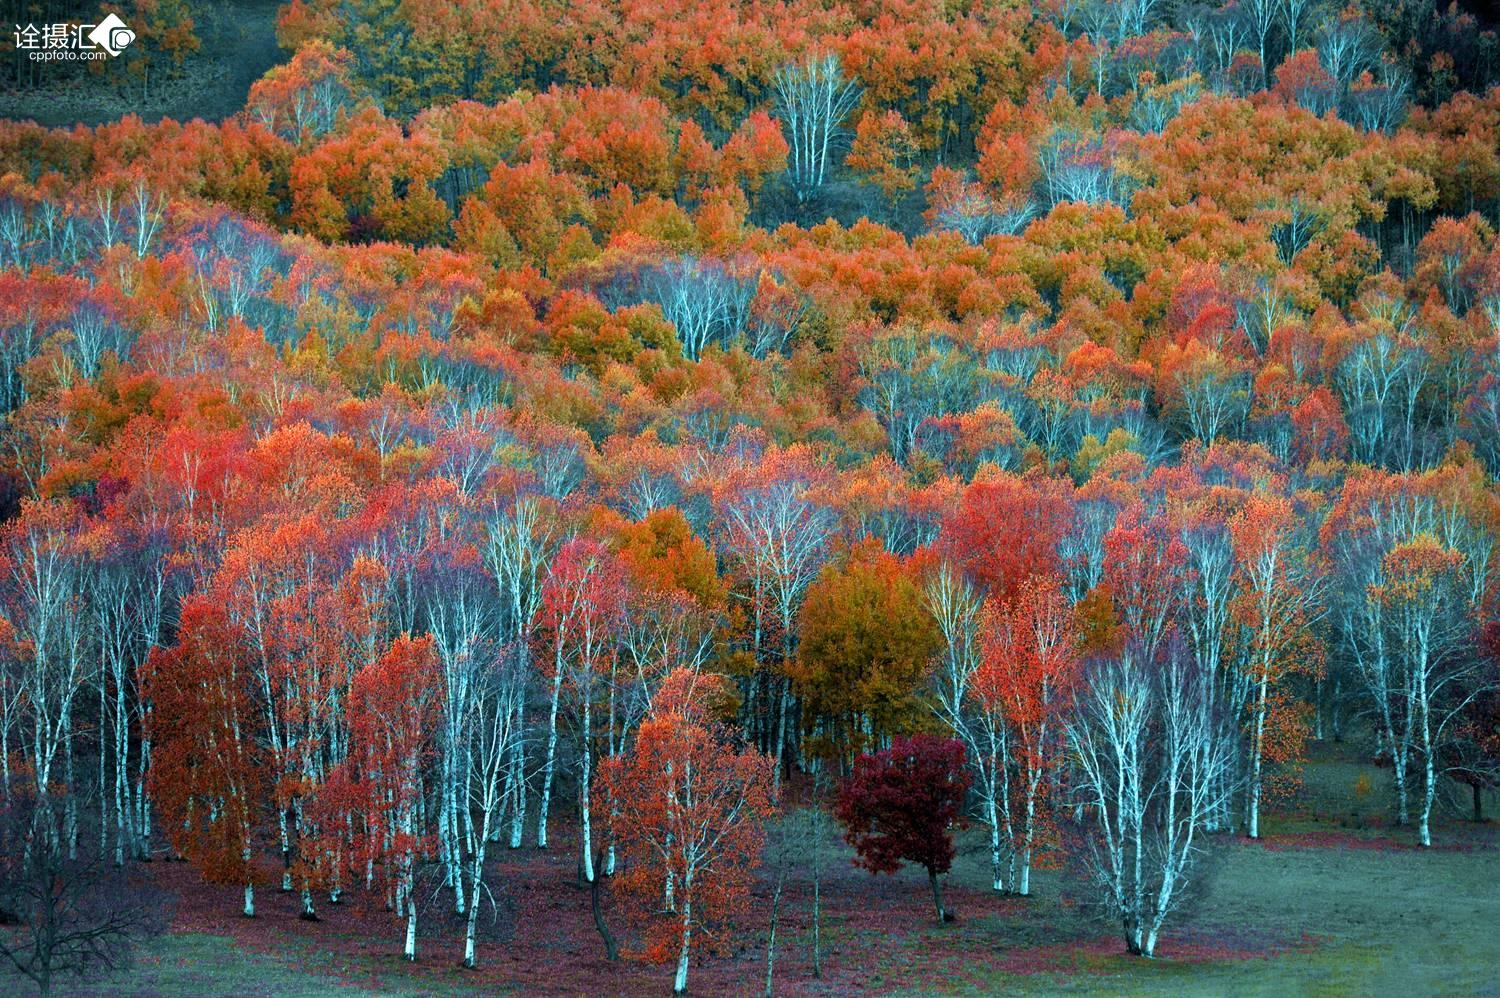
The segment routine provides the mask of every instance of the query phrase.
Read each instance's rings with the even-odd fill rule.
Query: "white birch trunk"
[[[582,847],[582,859],[585,882],[592,884],[595,878],[594,861],[592,845],[591,808],[591,714],[590,697],[586,691],[584,696],[582,724],[583,728],[581,768],[580,798]]]
[[[992,890],[997,893],[1004,893],[1004,884],[1000,827],[993,789],[991,788],[985,799],[986,818],[990,833],[990,844],[992,864]]]
[[[537,839],[538,848],[547,848],[547,824],[555,765],[557,738],[557,719],[559,707],[563,674],[560,659],[555,665],[555,672],[549,712],[549,721],[547,745],[543,774],[543,782],[538,816]]]
[[[1262,786],[1262,772],[1264,752],[1264,731],[1267,713],[1268,681],[1268,663],[1263,662],[1258,687],[1252,752],[1250,785],[1248,789],[1249,804],[1247,818],[1247,834],[1250,839],[1259,839],[1259,808]]]
[[[675,994],[686,993],[690,951],[690,943],[692,927],[691,918],[691,899],[685,899],[683,905],[683,926],[681,946],[676,971],[673,990]]]

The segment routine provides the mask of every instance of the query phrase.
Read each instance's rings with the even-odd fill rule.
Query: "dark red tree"
[[[947,919],[938,878],[949,870],[955,851],[950,832],[955,823],[960,823],[970,779],[962,743],[957,740],[919,733],[908,738],[896,738],[887,750],[857,758],[852,776],[843,784],[834,812],[846,829],[845,840],[857,850],[856,864],[875,873],[895,873],[907,861],[926,868],[940,924]]]
[[[1483,630],[1481,640],[1481,654],[1486,663],[1481,682],[1482,687],[1467,704],[1459,718],[1459,736],[1449,748],[1450,775],[1458,782],[1470,788],[1472,795],[1472,820],[1477,823],[1483,821],[1482,796],[1484,790],[1500,785],[1500,620],[1488,622]]]

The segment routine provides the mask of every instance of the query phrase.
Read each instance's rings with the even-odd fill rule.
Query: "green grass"
[[[859,993],[1186,995],[1384,995],[1471,994],[1497,988],[1500,951],[1500,853],[1493,831],[1481,835],[1468,823],[1446,818],[1436,826],[1437,850],[1415,850],[1413,829],[1390,827],[1389,773],[1363,763],[1357,746],[1316,745],[1300,792],[1268,818],[1266,834],[1285,837],[1273,848],[1233,839],[1220,841],[1211,890],[1195,909],[1168,922],[1158,961],[1126,957],[1106,927],[1089,921],[1058,899],[1067,884],[1059,871],[1037,871],[1031,900],[992,905],[987,898],[988,858],[979,831],[967,833],[951,877],[952,886],[976,889],[952,926],[894,923],[888,941],[875,948],[859,945],[862,930],[847,920],[858,898],[826,894],[825,963],[842,983],[820,985],[789,972],[782,985],[797,992],[837,994],[857,982]],[[246,996],[472,994],[462,971],[416,979],[395,956],[332,954],[293,934],[277,942],[275,954],[262,956],[218,935],[184,934],[155,939],[140,952],[135,966],[85,988],[60,981],[58,993],[87,995]],[[994,969],[1011,958],[1047,951],[1046,971],[1024,975]],[[915,900],[924,897],[925,881],[908,870],[896,878]],[[1201,947],[1193,959],[1173,958],[1185,930]],[[1235,956],[1203,956],[1203,945],[1221,946]],[[1371,848],[1357,840],[1371,840],[1398,848]],[[786,955],[799,944],[789,932]],[[639,980],[655,985],[649,970]],[[1462,851],[1441,847],[1466,842]]]
[[[244,948],[233,938],[199,933],[178,933],[157,937],[140,948],[132,966],[85,984],[62,977],[53,991],[65,995],[147,998],[293,998],[328,995],[371,996],[443,996],[476,994],[473,983],[455,963],[441,980],[412,980],[408,965],[395,954],[354,956],[326,951],[292,937],[280,941],[274,954]],[[503,993],[487,986],[485,994]],[[354,982],[380,982],[378,987]]]
[[[1268,851],[1246,844],[1228,848],[1211,894],[1190,919],[1201,929],[1219,928],[1232,940],[1240,927],[1275,928],[1294,940],[1306,933],[1310,945],[1261,958],[1202,963],[1172,960],[1170,922],[1162,960],[1147,961],[1120,955],[1079,955],[1073,973],[1020,976],[996,973],[979,976],[978,986],[956,986],[952,994],[1045,994],[1061,992],[1126,995],[1358,995],[1472,994],[1494,988],[1500,960],[1500,853],[1419,852],[1321,848]],[[1067,917],[1039,898],[1039,924],[1012,936],[1004,925],[996,926],[1002,945],[1030,945],[1047,927],[1065,928]],[[1049,892],[1056,884],[1055,876],[1042,875],[1040,888]]]
[[[375,994],[307,969],[307,964],[316,965],[315,955],[289,942],[286,954],[273,956],[245,951],[232,938],[196,933],[166,935],[148,942],[137,954],[132,966],[85,985],[62,977],[54,990],[59,994],[78,995],[203,998],[210,996],[244,996],[248,998],[326,995],[332,993],[352,995]]]
[[[1470,994],[1495,982],[1494,968],[1500,964],[1500,896],[1494,888],[1500,875],[1500,856],[1495,853],[1433,853],[1316,849],[1267,853],[1250,845],[1233,848],[1219,871],[1214,892],[1198,916],[1200,924],[1276,926],[1317,937],[1316,949],[1283,953],[1267,959],[1207,964],[1137,961],[1123,957],[1090,983],[1091,989],[1124,994],[1429,994],[1434,992]]]
[[[1305,936],[1310,942],[1263,958],[1196,963],[1170,959],[1171,920],[1166,928],[1165,959],[1147,961],[1124,956],[1082,956],[1077,965],[1089,973],[1024,977],[991,974],[977,988],[957,987],[952,993],[1042,994],[1064,992],[1123,995],[1415,995],[1488,993],[1500,984],[1500,855],[1492,837],[1476,837],[1474,826],[1445,816],[1435,827],[1436,851],[1413,850],[1414,828],[1391,827],[1390,773],[1362,762],[1358,746],[1323,744],[1314,746],[1300,793],[1266,823],[1267,835],[1325,833],[1387,842],[1404,848],[1380,849],[1331,846],[1268,849],[1236,840],[1223,846],[1211,891],[1196,910],[1174,922],[1219,934],[1235,949],[1253,949],[1235,938],[1271,931],[1293,943]],[[1038,924],[1028,935],[1076,927],[1074,919],[1048,900],[1062,886],[1058,874],[1043,872],[1038,876]],[[970,862],[955,874],[983,878],[982,864]],[[1444,843],[1471,842],[1468,851],[1443,850]],[[1362,796],[1353,791],[1363,775],[1371,790]],[[1001,939],[1021,926],[996,926]],[[1011,937],[1027,946],[1026,933]]]

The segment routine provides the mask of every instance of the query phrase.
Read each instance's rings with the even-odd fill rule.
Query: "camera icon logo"
[[[105,50],[112,56],[117,56],[135,40],[136,35],[117,14],[110,13],[90,31],[87,37],[94,45]]]

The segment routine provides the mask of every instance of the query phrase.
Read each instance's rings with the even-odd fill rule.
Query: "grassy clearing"
[[[959,921],[940,928],[932,924],[925,876],[913,871],[878,879],[850,867],[843,843],[830,843],[824,887],[824,979],[810,978],[808,885],[789,882],[779,934],[776,993],[792,995],[956,994],[1257,995],[1471,994],[1495,989],[1500,952],[1500,826],[1447,820],[1437,826],[1437,850],[1416,850],[1411,830],[1390,827],[1386,773],[1361,761],[1357,746],[1316,746],[1302,791],[1269,820],[1265,844],[1221,840],[1212,890],[1194,911],[1169,923],[1156,961],[1128,958],[1112,928],[1089,920],[1062,899],[1064,874],[1039,870],[1030,899],[997,898],[990,893],[983,835],[966,834],[946,893]],[[661,994],[668,988],[669,967],[603,963],[565,850],[542,853],[504,853],[496,867],[514,917],[482,945],[482,972],[467,972],[454,965],[459,925],[436,916],[425,925],[422,963],[413,969],[394,955],[397,934],[388,917],[362,923],[343,910],[312,926],[295,921],[294,901],[267,891],[262,918],[248,924],[231,916],[233,897],[197,898],[184,888],[179,927],[203,929],[166,937],[148,946],[133,969],[69,994],[199,996],[531,994]],[[694,968],[696,993],[757,994],[764,981],[763,919],[769,899],[760,897],[741,952]]]
[[[1314,744],[1300,792],[1265,823],[1269,846],[1236,841],[1223,845],[1211,892],[1193,913],[1168,925],[1159,961],[1142,961],[1117,953],[1082,952],[1074,963],[1080,974],[983,974],[976,988],[956,987],[950,992],[1035,994],[1072,991],[1128,995],[1260,995],[1467,994],[1493,992],[1500,980],[1500,836],[1493,822],[1481,827],[1448,817],[1437,825],[1434,851],[1413,849],[1414,829],[1394,826],[1389,772],[1361,760],[1359,745]],[[1000,945],[1034,946],[1040,935],[1082,930],[1075,917],[1048,899],[1062,886],[1056,873],[1039,876],[1038,925],[997,925]],[[1202,959],[1191,954],[1198,943],[1209,940],[1235,951],[1234,959]],[[1268,944],[1280,951],[1264,958],[1243,958]],[[970,879],[984,872],[970,868],[960,873]]]
[[[198,933],[171,934],[154,940],[137,953],[134,966],[85,985],[66,980],[59,981],[56,991],[61,994],[131,998],[196,998],[213,995],[232,995],[259,998],[329,994],[354,995],[376,994],[311,971],[305,961],[314,956],[289,940],[284,956],[247,952],[229,937]]]
[[[1500,851],[1449,852],[1387,851],[1323,847],[1270,850],[1247,843],[1228,846],[1212,892],[1191,921],[1189,939],[1214,939],[1241,952],[1253,948],[1245,927],[1253,927],[1255,937],[1273,929],[1290,948],[1265,958],[1200,961],[1173,955],[1185,933],[1168,931],[1159,961],[1143,961],[1116,954],[1080,953],[1074,974],[985,974],[974,987],[954,987],[953,994],[993,993],[1040,994],[1067,991],[1122,995],[1471,994],[1495,987],[1495,967],[1500,966],[1500,891]],[[1024,926],[1000,926],[1000,945],[1028,945]],[[1052,908],[1054,932],[1067,925]]]

